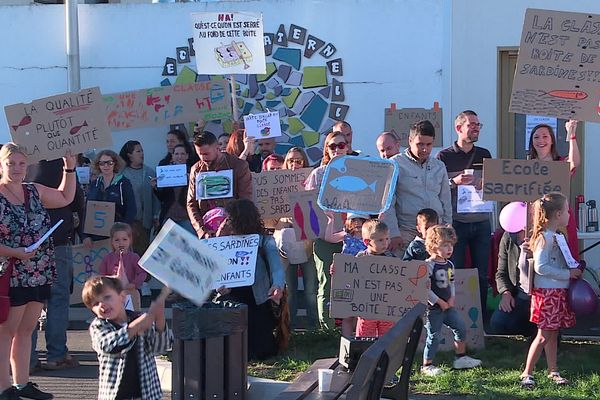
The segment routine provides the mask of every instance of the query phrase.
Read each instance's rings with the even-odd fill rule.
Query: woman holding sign
[[[323,329],[334,329],[334,322],[329,316],[330,273],[329,268],[333,261],[333,254],[341,252],[342,248],[342,243],[329,243],[322,239],[316,239],[314,243],[314,257],[316,266],[318,283],[317,304],[320,324]],[[312,171],[305,184],[305,190],[311,190],[319,189],[321,185],[327,165],[334,157],[346,155],[349,148],[346,138],[340,131],[335,131],[328,134],[324,143],[323,158],[320,166]]]
[[[281,302],[285,285],[284,272],[280,262],[279,252],[272,236],[266,235],[264,225],[258,210],[253,202],[247,199],[239,199],[226,204],[227,217],[217,232],[218,236],[260,234],[259,254],[257,258],[254,285],[227,289],[222,288],[218,291],[231,300],[243,303],[248,305],[248,358],[262,360],[278,354],[278,343],[283,348],[287,343],[289,332],[289,320],[283,315],[279,318],[281,325],[278,326],[278,322],[273,312],[273,307],[285,308]]]
[[[11,143],[6,143],[0,151],[0,275],[9,274],[10,286],[8,293],[10,308],[5,320],[0,325],[0,398],[7,399],[29,398],[34,399],[51,399],[53,395],[41,391],[33,383],[29,382],[29,365],[31,350],[31,335],[37,324],[44,302],[50,298],[51,285],[56,275],[53,244],[51,240],[46,240],[34,249],[30,248],[51,229],[50,220],[46,208],[59,208],[68,206],[73,200],[76,188],[75,168],[76,160],[69,150],[64,158],[64,165],[61,184],[55,189],[36,183],[23,183],[27,168],[27,152],[24,147]],[[11,386],[10,373],[11,368],[14,386]]]
[[[538,124],[532,129],[529,140],[529,159],[538,159],[542,161],[553,161],[568,162],[570,167],[571,175],[574,175],[581,162],[579,149],[576,139],[577,120],[568,120],[565,125],[567,133],[567,139],[569,143],[569,150],[567,158],[560,156],[556,148],[556,138],[552,126],[545,124]],[[568,242],[571,253],[576,260],[579,260],[579,251],[576,222],[574,216],[573,210],[569,207],[569,222],[567,226],[567,230]]]

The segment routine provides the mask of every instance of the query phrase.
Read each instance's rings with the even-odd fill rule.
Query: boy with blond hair
[[[130,399],[159,400],[163,398],[154,355],[168,351],[172,347],[173,337],[171,330],[166,326],[164,311],[166,297],[170,291],[165,287],[146,313],[142,314],[125,309],[126,295],[118,278],[105,276],[95,276],[86,281],[82,293],[83,302],[96,316],[89,328],[93,349],[97,352],[99,363],[99,400]]]
[[[431,256],[426,260],[430,276],[429,303],[426,318],[426,326],[427,336],[424,351],[422,373],[429,376],[435,376],[443,373],[442,369],[433,365],[433,359],[437,351],[441,335],[442,326],[445,325],[452,329],[454,335],[455,359],[452,364],[454,369],[464,369],[473,368],[481,365],[481,360],[475,359],[466,355],[466,327],[464,322],[455,307],[454,264],[449,260],[453,251],[453,247],[457,240],[456,231],[449,225],[436,225],[428,229],[426,233],[426,250]]]

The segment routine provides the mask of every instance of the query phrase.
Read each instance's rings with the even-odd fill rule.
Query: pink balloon
[[[504,230],[510,233],[515,233],[520,231],[524,229],[526,225],[527,212],[527,208],[525,202],[511,202],[504,207],[501,211],[499,217],[499,222]]]

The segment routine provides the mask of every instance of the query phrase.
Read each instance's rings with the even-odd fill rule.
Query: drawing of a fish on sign
[[[303,191],[293,193],[289,193],[289,203],[293,211],[292,224],[295,231],[297,240],[313,240],[317,238],[324,238],[327,224],[327,218],[323,211],[317,204],[317,190]],[[336,214],[334,218],[334,231],[338,231],[342,229],[342,223],[341,214]]]
[[[390,160],[368,157],[343,156],[334,158],[327,166],[318,196],[318,204],[322,209],[337,212],[350,212],[372,214],[378,214],[385,211],[390,207],[394,192],[398,174],[398,168],[395,162]]]

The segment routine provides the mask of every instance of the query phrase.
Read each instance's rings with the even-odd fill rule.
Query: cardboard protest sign
[[[351,316],[358,316],[369,319],[397,321],[401,318],[418,302],[426,303],[428,298],[428,286],[429,279],[427,265],[422,261],[403,261],[399,258],[378,256],[355,257],[347,254],[334,254],[334,271],[331,282],[331,303],[330,313],[332,318],[343,318]]]
[[[484,335],[479,288],[478,273],[477,268],[468,268],[466,269],[456,269],[454,278],[456,291],[455,308],[458,312],[466,327],[467,332],[466,343],[468,349],[485,349]],[[442,328],[442,334],[438,350],[445,351],[449,351],[454,350],[453,333],[445,324]],[[419,349],[423,349],[427,333],[424,328],[419,343]]]
[[[289,193],[289,202],[292,212],[292,223],[298,240],[312,240],[318,238],[324,238],[327,225],[327,217],[317,203],[317,190],[303,191],[293,193]],[[340,214],[336,214],[334,220],[334,231],[340,231],[343,225]]]
[[[166,187],[187,186],[188,180],[187,168],[186,164],[172,164],[174,165],[157,166],[156,169],[157,183],[157,187]]]
[[[284,217],[291,217],[293,214],[293,208],[289,196],[292,193],[296,193],[304,190],[304,182],[311,173],[312,168],[304,168],[295,170],[286,170],[264,171],[260,173],[253,173],[253,184],[254,196],[253,200],[262,215],[263,219],[268,219]]]
[[[443,117],[442,110],[436,102],[432,109],[418,108],[408,108],[396,109],[396,104],[392,103],[390,108],[385,108],[384,127],[385,131],[393,132],[397,136],[400,141],[402,146],[408,147],[408,140],[410,129],[410,125],[421,120],[428,120],[433,124],[435,131],[434,147],[443,147]]]
[[[22,103],[6,106],[5,110],[10,132],[13,142],[26,146],[28,153],[28,161],[32,163],[42,160],[50,160],[61,158],[69,148],[73,154],[82,153],[93,148],[103,148],[112,146],[112,136],[106,120],[104,107],[99,88],[95,87],[76,92],[57,95],[36,100],[27,104]]]
[[[72,247],[73,273],[73,291],[70,297],[70,304],[78,304],[83,302],[81,296],[83,286],[87,280],[91,277],[99,274],[100,265],[103,258],[111,252],[110,238],[98,241],[94,241],[89,249],[82,244],[78,245]]]
[[[596,122],[600,121],[598,83],[600,76],[600,48],[597,37],[597,27],[600,23],[600,14],[566,12],[535,9],[527,9],[522,32],[520,46],[512,89],[509,111],[515,113],[549,116],[567,119],[573,119]]]
[[[257,114],[250,114],[244,117],[244,124],[247,136],[253,136],[258,139],[263,139],[281,136],[281,128],[279,112],[277,110],[273,112],[269,112]]]
[[[115,221],[115,203],[111,202],[97,201],[87,201],[86,205],[86,209],[84,229],[84,233],[94,235],[109,237],[110,235],[110,230]]]
[[[196,54],[197,72],[201,74],[215,75],[224,74],[266,74],[265,54],[263,40],[263,22],[261,13],[239,12],[199,12],[191,14],[193,30],[193,46]]]
[[[210,238],[201,241],[217,252],[227,260],[227,265],[223,267],[219,276],[215,279],[213,288],[216,289],[222,286],[229,288],[247,286],[253,285],[255,278],[255,274],[260,237],[257,233],[250,235],[229,236]]]
[[[222,266],[227,264],[227,260],[211,247],[203,243],[195,236],[169,219],[139,261],[139,265],[161,282],[199,306],[203,304],[209,294],[215,286],[215,282],[220,276]]]
[[[483,168],[483,199],[509,202],[516,201],[535,201],[548,192],[560,192],[568,196],[570,192],[570,179],[569,164],[565,162],[532,160],[496,159],[484,159]]]
[[[229,83],[223,79],[215,79],[211,80],[171,86],[167,86],[103,95],[105,116],[112,131],[152,126],[185,123],[202,119],[206,121],[230,118],[232,114],[231,103],[231,95]]]
[[[369,214],[378,214],[384,212],[390,207],[394,192],[398,174],[398,167],[396,162],[390,160],[370,157],[343,156],[334,158],[327,166],[319,192],[318,203],[321,208],[337,212],[355,212]]]
[[[229,169],[227,170],[200,172],[196,175],[196,200],[202,200],[224,198],[228,198],[233,197],[233,170]]]

